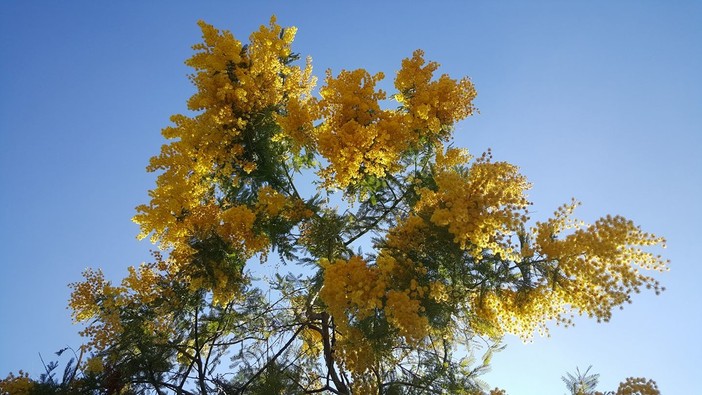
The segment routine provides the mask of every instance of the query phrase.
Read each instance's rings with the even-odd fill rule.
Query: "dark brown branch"
[[[329,321],[330,317],[326,312],[322,312],[322,334],[324,357],[328,372],[333,382],[340,394],[350,394],[349,389],[339,377],[334,367],[334,354],[335,350],[332,346],[332,342],[329,335]]]
[[[155,383],[157,384],[170,389],[174,391],[178,394],[189,395],[195,395],[194,393],[190,392],[172,384],[165,382],[159,381]],[[136,384],[149,384],[153,385],[154,383],[150,381],[142,380],[133,380],[129,383]]]
[[[318,389],[311,390],[307,390],[306,389],[305,394],[309,394],[320,393],[325,391],[329,391],[335,394],[341,394],[341,393],[332,387],[328,385]]]

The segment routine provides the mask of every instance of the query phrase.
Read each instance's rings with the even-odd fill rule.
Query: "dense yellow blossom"
[[[285,210],[289,200],[283,195],[267,185],[259,190],[258,199],[256,206],[256,210],[264,215],[265,217],[270,218],[275,217]]]
[[[228,31],[220,31],[202,21],[198,22],[202,30],[204,43],[194,45],[192,49],[199,51],[185,63],[197,70],[191,79],[199,91],[189,99],[188,105],[191,110],[205,110],[217,112],[226,107],[234,108],[233,115],[246,118],[269,107],[278,105],[286,95],[297,96],[310,91],[310,71],[300,71],[299,67],[286,65],[282,60],[291,56],[291,45],[296,32],[294,27],[284,29],[276,23],[276,18],[272,17],[269,26],[260,26],[259,30],[251,34],[249,47],[245,51],[243,44]]]
[[[256,215],[254,211],[247,207],[242,205],[229,208],[223,211],[219,217],[220,221],[217,231],[218,235],[223,239],[233,245],[243,253],[243,256],[247,258],[267,247],[268,241],[265,236],[257,233],[254,229],[254,223],[256,219]]]
[[[203,43],[194,45],[196,52],[186,63],[196,70],[191,79],[198,90],[188,102],[189,109],[202,112],[193,117],[178,115],[171,117],[174,125],[163,130],[163,136],[174,141],[163,146],[160,155],[151,159],[148,171],[162,171],[157,180],[157,187],[150,192],[150,204],[138,206],[134,219],[141,227],[140,238],[151,234],[152,242],[158,242],[163,250],[172,250],[170,262],[175,266],[170,270],[177,271],[193,259],[192,238],[208,239],[214,233],[230,244],[230,248],[238,252],[244,260],[269,247],[266,236],[253,230],[257,217],[253,209],[234,202],[221,202],[221,196],[227,188],[241,186],[258,169],[262,158],[256,140],[274,140],[275,133],[260,135],[262,120],[275,117],[278,108],[286,103],[310,96],[314,81],[309,60],[304,70],[290,63],[289,58],[292,54],[290,47],[295,35],[296,28],[283,29],[272,18],[269,26],[262,26],[250,36],[250,44],[246,47],[228,31],[220,31],[203,22],[199,23],[203,33]],[[277,215],[281,208],[280,196],[272,194],[269,188],[262,192],[258,208],[268,217]],[[307,145],[293,132],[286,138],[283,128],[283,137],[299,145]],[[222,276],[214,269],[208,271],[220,279],[214,283],[223,284]],[[275,198],[279,201],[266,201]]]
[[[475,111],[472,102],[477,93],[471,82],[466,78],[457,81],[444,74],[440,76],[438,80],[432,80],[434,72],[438,69],[439,63],[431,62],[425,65],[424,54],[422,50],[416,50],[411,58],[402,60],[402,66],[395,79],[395,86],[399,93],[394,98],[403,105],[409,115],[409,122],[411,130],[418,131],[431,140],[437,141],[448,137],[451,130],[450,125],[469,116]]]
[[[129,320],[124,317],[134,317],[133,314],[146,306],[159,306],[159,314],[144,322],[141,330],[144,335],[159,336],[172,332],[170,304],[161,302],[176,299],[171,284],[175,281],[175,277],[159,269],[157,264],[142,264],[138,268],[128,267],[129,273],[120,286],[114,286],[106,279],[101,271],[86,269],[83,274],[84,281],[70,284],[72,291],[69,303],[74,321],[88,323],[80,334],[90,340],[84,345],[84,350],[102,351],[109,348],[124,331]]]
[[[448,287],[443,283],[436,281],[430,282],[429,291],[429,297],[433,300],[438,303],[448,302],[449,298]]]
[[[323,260],[322,265],[324,269],[324,286],[320,293],[322,300],[329,306],[330,312],[338,321],[340,328],[346,329],[348,325],[347,317],[352,316],[360,320],[373,314],[374,310],[383,306],[382,299],[385,295],[386,287],[377,268],[369,266],[360,256],[353,256],[347,261],[340,259],[333,263]]]
[[[545,336],[548,332],[546,325],[550,319],[555,319],[566,324],[570,324],[570,318],[563,315],[567,312],[563,297],[563,290],[553,289],[548,285],[522,291],[518,291],[510,289],[497,290],[475,296],[472,301],[473,310],[478,320],[472,324],[474,329],[478,332],[483,332],[482,325],[489,324],[492,331],[496,330],[499,334],[510,333],[518,336],[525,340],[531,339],[535,330]]]
[[[381,315],[385,316],[388,324],[395,329],[400,337],[413,344],[421,342],[430,330],[428,319],[424,314],[423,302],[430,297],[430,287],[420,284],[409,272],[425,273],[421,268],[405,267],[408,262],[398,263],[391,255],[381,254],[377,259],[375,265],[371,265],[358,256],[352,256],[349,260],[337,259],[333,264],[323,259],[324,275],[324,283],[320,295],[334,319],[341,337],[338,344],[344,362],[348,369],[356,374],[361,374],[371,367],[376,358],[371,345],[356,326],[358,322],[368,317]],[[434,290],[432,298],[443,300],[441,285],[433,284]]]
[[[104,350],[121,334],[123,329],[120,317],[120,308],[124,303],[127,290],[123,287],[114,287],[104,277],[103,272],[87,269],[83,274],[85,278],[84,282],[69,284],[73,289],[69,302],[69,306],[72,310],[72,315],[75,322],[91,321],[91,324],[81,331],[81,335],[91,340],[84,346],[89,349]]]
[[[628,377],[624,382],[620,383],[616,392],[616,395],[660,395],[661,393],[655,381],[639,377],[636,378],[632,377]],[[600,394],[599,392],[596,394]]]
[[[8,375],[4,380],[0,380],[0,395],[26,395],[32,393],[34,382],[30,379],[29,374],[20,370],[17,375],[10,373]]]
[[[643,232],[630,221],[620,217],[607,216],[588,226],[570,217],[576,203],[559,208],[552,219],[535,225],[529,235],[525,235],[528,201],[525,194],[530,185],[514,166],[503,162],[492,163],[488,154],[469,165],[470,156],[463,150],[450,149],[437,152],[433,175],[434,186],[419,188],[420,199],[408,216],[399,220],[389,231],[383,244],[384,250],[401,260],[405,266],[411,266],[410,255],[428,256],[426,242],[437,235],[436,227],[445,227],[452,236],[455,244],[472,258],[450,270],[472,270],[486,255],[499,257],[504,266],[481,265],[482,275],[489,277],[488,269],[505,278],[501,284],[456,293],[456,283],[434,281],[427,284],[431,299],[442,304],[453,298],[453,303],[463,306],[473,313],[471,325],[476,332],[494,335],[509,333],[528,339],[536,332],[547,334],[547,324],[552,321],[569,326],[574,314],[583,314],[606,321],[611,317],[612,309],[629,301],[632,294],[644,287],[660,292],[663,288],[653,277],[642,274],[639,269],[664,271],[668,262],[642,248],[665,243],[663,239]],[[523,237],[521,246],[513,244],[518,233]],[[448,269],[435,267],[434,272]],[[398,282],[396,277],[387,283]]]
[[[368,388],[369,383],[363,379],[369,377],[368,373],[378,361],[379,358],[370,341],[358,328],[351,327],[338,335],[337,348],[339,363],[351,372],[357,384],[363,388]]]
[[[343,71],[335,78],[328,72],[325,85],[320,90],[322,99],[319,103],[320,115],[324,117],[324,122],[316,131],[318,149],[321,155],[329,161],[329,165],[320,173],[328,187],[344,188],[360,181],[369,176],[380,178],[399,169],[398,161],[401,153],[407,146],[407,130],[402,123],[403,119],[397,112],[381,110],[379,102],[387,97],[384,91],[375,89],[375,85],[383,78],[382,72],[372,76],[366,71],[360,69],[352,71]]]
[[[309,328],[305,328],[300,334],[302,340],[301,349],[302,354],[315,359],[320,357],[323,351],[322,340],[322,335],[318,330]]]
[[[547,333],[546,324],[552,320],[567,326],[572,324],[572,315],[584,314],[604,322],[611,318],[613,308],[629,302],[632,293],[639,292],[642,287],[651,288],[658,294],[663,289],[653,277],[642,274],[636,266],[648,270],[667,271],[667,261],[641,248],[665,243],[663,239],[641,231],[633,222],[618,216],[607,216],[588,226],[570,217],[577,203],[573,202],[558,209],[552,219],[537,224],[533,230],[535,241],[530,255],[527,259],[541,262],[545,273],[542,277],[533,279],[534,285],[528,289],[507,288],[494,290],[474,297],[471,304],[481,319],[488,322],[501,333],[512,333],[528,340],[536,329],[542,334]],[[566,236],[563,231],[571,231]]]
[[[395,227],[390,230],[386,236],[386,243],[389,249],[393,249],[399,253],[406,255],[406,253],[413,250],[422,248],[422,235],[428,233],[429,224],[423,218],[418,215],[411,215],[404,219],[399,219]]]
[[[84,370],[89,373],[96,374],[102,373],[104,370],[104,361],[98,356],[93,356],[86,361],[85,365]]]
[[[472,101],[477,93],[468,79],[456,81],[443,74],[437,81],[432,81],[433,73],[439,65],[433,61],[423,67],[424,60],[422,51],[416,51],[412,59],[405,59],[395,81],[395,85],[399,91],[394,97],[402,106],[401,110],[382,110],[379,102],[387,98],[383,90],[375,90],[375,85],[385,76],[381,73],[370,75],[366,70],[343,71],[335,78],[328,73],[325,86],[320,90],[322,101],[308,103],[309,113],[316,112],[318,103],[319,115],[325,120],[316,131],[319,153],[331,163],[321,173],[328,187],[344,188],[357,183],[368,177],[382,178],[401,169],[400,158],[411,149],[416,149],[427,143],[433,145],[448,138],[452,125],[473,113]],[[312,117],[301,113],[302,106],[297,102],[290,109],[298,121],[287,128],[297,130],[311,130]]]
[[[420,301],[410,297],[409,292],[403,292],[395,290],[388,290],[386,298],[385,312],[390,323],[399,329],[399,333],[406,338],[414,340],[421,340],[426,334],[428,325],[428,321],[426,317],[420,315]]]
[[[485,154],[464,171],[456,167],[470,157],[456,149],[449,149],[446,153],[438,152],[434,174],[436,190],[425,188],[420,190],[421,199],[417,207],[417,211],[426,210],[431,211],[431,223],[440,226],[446,226],[457,244],[463,249],[467,250],[478,260],[486,249],[506,259],[515,259],[515,252],[510,240],[512,234],[522,227],[526,219],[526,208],[529,204],[525,192],[530,186],[525,177],[519,174],[517,167],[505,162],[491,162],[490,154]]]
[[[132,266],[128,267],[129,274],[122,282],[123,287],[130,290],[135,293],[137,298],[144,304],[148,304],[152,302],[160,296],[160,290],[157,283],[159,279],[159,274],[155,272],[151,266],[143,264],[137,269]]]
[[[273,137],[276,140],[289,140],[291,152],[298,153],[304,148],[313,152],[316,148],[316,133],[314,123],[320,116],[318,102],[314,97],[306,96],[302,98],[293,96],[288,99],[284,108],[284,115],[276,115],[276,122],[281,126],[281,133]]]
[[[612,308],[630,301],[631,292],[639,292],[642,287],[653,288],[657,294],[663,289],[657,280],[641,273],[639,269],[663,271],[667,270],[667,261],[660,256],[643,250],[642,247],[665,244],[665,239],[644,232],[631,221],[619,216],[607,216],[599,219],[592,225],[584,227],[578,221],[570,221],[576,229],[563,238],[554,237],[563,229],[575,204],[559,209],[553,219],[536,225],[536,252],[541,256],[556,263],[554,269],[562,273],[562,278],[558,285],[563,288],[563,302],[591,317],[606,321],[610,320]]]

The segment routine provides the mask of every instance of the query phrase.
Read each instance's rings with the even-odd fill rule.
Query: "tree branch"
[[[301,325],[296,331],[293,335],[279,351],[258,371],[237,391],[243,395],[245,389],[259,376],[274,363],[279,356],[290,346],[299,334],[305,327],[305,325]]]

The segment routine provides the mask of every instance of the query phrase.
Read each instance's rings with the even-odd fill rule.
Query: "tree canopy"
[[[71,284],[70,309],[86,340],[74,367],[55,388],[87,393],[268,394],[420,394],[427,393],[484,394],[489,387],[479,379],[506,333],[526,338],[547,333],[549,323],[570,325],[575,314],[606,321],[643,288],[658,293],[664,289],[648,271],[666,271],[668,262],[648,248],[665,245],[664,239],[642,230],[627,218],[607,215],[588,225],[573,217],[578,201],[566,202],[549,218],[532,221],[527,193],[531,185],[516,165],[494,159],[491,152],[474,155],[452,145],[453,125],[473,114],[476,91],[470,79],[438,75],[439,63],[426,60],[420,49],[401,61],[390,94],[379,88],[386,75],[361,69],[327,73],[317,91],[310,58],[304,63],[292,49],[295,27],[282,28],[274,18],[243,43],[231,34],[200,21],[203,41],[193,46],[195,53],[187,62],[196,92],[187,102],[188,113],[173,116],[162,134],[167,141],[146,169],[159,174],[149,202],[138,207],[134,220],[157,247],[151,262],[128,268],[128,276],[114,284],[98,270],[86,270],[83,281]],[[30,391],[39,384],[22,372],[0,382],[3,393]],[[656,386],[642,379],[631,379],[631,395]]]

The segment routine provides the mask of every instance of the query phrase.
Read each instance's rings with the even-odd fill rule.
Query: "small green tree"
[[[562,376],[561,378],[572,395],[587,395],[594,394],[599,380],[599,374],[589,374],[592,367],[591,364],[582,374],[577,367],[575,374],[567,373],[566,376]]]

